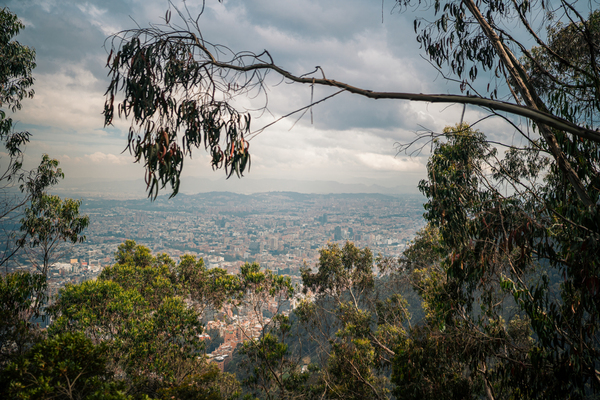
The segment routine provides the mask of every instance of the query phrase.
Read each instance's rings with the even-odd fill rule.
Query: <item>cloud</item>
[[[424,170],[424,165],[415,158],[402,157],[402,158],[373,153],[362,153],[357,155],[359,160],[368,167],[375,170],[390,171],[414,172]]]
[[[113,34],[119,31],[120,29],[118,25],[113,25],[114,20],[107,15],[107,9],[101,9],[97,7],[93,4],[87,2],[83,4],[78,4],[77,6],[82,13],[88,17],[91,24],[97,27],[102,31],[104,35],[108,36]]]
[[[240,10],[246,21],[253,26],[270,27],[280,30],[285,30],[295,35],[312,41],[316,38],[329,37],[349,37],[368,27],[381,22],[381,9],[363,1],[353,0],[329,0],[325,2],[318,0],[306,0],[302,1],[292,0],[231,0],[225,2],[225,8]]]
[[[123,165],[131,163],[131,159],[129,156],[121,155],[108,154],[101,152],[96,152],[92,154],[87,154],[83,157],[78,159],[78,161],[90,161],[94,163],[103,164],[110,164]]]
[[[58,71],[51,73],[34,73],[35,81],[34,89],[35,93],[34,98],[25,102],[23,108],[16,116],[20,119],[30,124],[52,126],[72,130],[92,132],[103,127],[103,118],[102,113],[104,101],[103,91],[98,89],[98,79],[84,65],[75,63],[67,63]]]
[[[102,113],[107,80],[105,40],[107,36],[119,30],[161,22],[170,3],[164,0],[8,0],[8,7],[28,23],[18,40],[36,49],[38,66],[35,71],[35,99],[26,101],[15,119],[35,135],[27,151],[34,159],[43,152],[63,155],[65,173],[83,179],[87,176],[118,178],[143,177],[143,165],[133,165],[133,156],[120,153],[126,145],[126,135],[130,121],[115,119],[115,126],[104,130]],[[296,74],[303,74],[321,65],[327,77],[370,90],[439,93],[456,91],[455,85],[439,78],[436,71],[420,58],[421,51],[413,37],[411,13],[389,15],[389,1],[383,5],[385,16],[383,24],[381,3],[358,0],[227,0],[206,2],[205,14],[199,20],[205,40],[225,45],[235,51],[247,50],[259,53],[267,49],[278,65]],[[463,107],[387,100],[372,100],[344,93],[314,107],[312,124],[309,112],[289,131],[301,114],[295,115],[271,127],[251,141],[252,177],[292,177],[296,179],[325,179],[343,181],[394,181],[424,174],[425,158],[395,157],[395,142],[411,142],[417,130],[428,129],[438,131],[460,120]],[[289,85],[271,72],[267,80],[269,84],[265,97],[239,99],[236,104],[241,108],[255,109],[264,106],[267,98],[269,110],[259,119],[253,118],[253,127],[258,128],[285,114],[310,104],[311,86]],[[212,172],[207,154],[200,148],[192,160],[186,159],[184,175],[200,175],[212,178],[221,177],[222,172]],[[488,134],[509,138],[513,130],[498,119],[489,119],[477,126]],[[482,110],[467,107],[465,121],[475,121],[486,115]],[[333,93],[336,89],[315,87],[312,97],[316,100]],[[192,15],[200,12],[203,2],[186,2]],[[173,9],[172,21],[182,25]],[[175,0],[174,4],[182,8],[183,2]]]

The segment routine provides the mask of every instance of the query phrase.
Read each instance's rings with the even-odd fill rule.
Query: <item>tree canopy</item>
[[[95,345],[82,333],[72,334],[68,333],[43,340],[35,344],[27,353],[10,364],[0,374],[0,386],[6,399],[46,399],[50,398],[70,400],[79,399],[125,400],[129,397],[123,393],[123,383],[114,380],[106,365],[105,344]]]
[[[0,158],[3,166],[0,175],[0,217],[3,221],[3,229],[0,233],[3,249],[0,259],[0,266],[6,266],[7,262],[27,244],[32,248],[44,247],[41,272],[47,273],[49,257],[56,247],[57,240],[68,239],[73,243],[86,239],[78,236],[88,224],[87,216],[79,217],[79,208],[80,202],[69,199],[64,200],[48,194],[48,190],[65,177],[57,161],[44,154],[39,165],[30,171],[23,169],[23,157],[25,148],[31,137],[30,132],[15,132],[13,128],[13,119],[7,116],[7,110],[14,112],[21,109],[23,99],[32,98],[34,94],[32,87],[34,80],[32,73],[35,66],[35,51],[13,39],[26,26],[5,6],[0,11],[0,138],[6,151]],[[20,224],[20,234],[13,227]]]
[[[24,149],[32,136],[27,132],[15,132],[12,119],[6,113],[21,110],[23,100],[34,96],[32,71],[35,67],[35,51],[13,39],[24,27],[23,23],[4,6],[0,11],[0,140],[4,148],[0,155],[2,165],[0,175],[0,242],[2,247],[0,253],[0,267],[4,267],[0,277],[0,366],[4,368],[19,357],[27,357],[28,350],[44,336],[32,320],[44,315],[44,307],[47,301],[47,269],[60,241],[69,240],[74,243],[85,239],[81,234],[88,222],[87,216],[79,216],[79,201],[64,199],[48,194],[48,190],[64,177],[58,161],[44,154],[39,165],[28,172],[23,166]],[[9,272],[9,264],[26,245],[29,250],[41,250],[43,256],[38,271],[22,272]],[[18,368],[25,375],[27,367],[22,364]],[[26,388],[33,382],[20,381]],[[28,397],[45,396],[29,392]],[[31,360],[20,358],[25,364],[30,365]]]

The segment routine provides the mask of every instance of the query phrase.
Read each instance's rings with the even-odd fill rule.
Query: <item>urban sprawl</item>
[[[120,244],[129,238],[147,247],[155,254],[166,253],[177,262],[182,255],[189,254],[203,258],[207,268],[221,267],[231,273],[237,273],[245,262],[256,262],[275,273],[290,276],[293,284],[300,285],[300,269],[305,266],[315,268],[319,257],[319,250],[329,243],[343,244],[348,240],[360,247],[369,247],[374,255],[397,258],[424,223],[423,214],[423,197],[416,195],[393,196],[373,194],[334,194],[328,195],[275,192],[247,195],[220,192],[194,195],[178,195],[175,199],[159,198],[153,202],[146,200],[121,200],[87,199],[82,202],[81,212],[90,216],[90,224],[85,233],[87,239],[84,243],[66,247],[59,251],[49,271],[49,293],[54,296],[64,285],[96,278],[104,266],[114,264],[114,254]],[[269,316],[277,312],[288,313],[303,296],[299,294],[287,303],[267,302],[263,305],[265,313],[258,315],[229,307],[211,313],[206,320],[207,329],[218,330],[224,341],[209,357],[213,358],[223,367],[236,345],[246,339],[259,335],[262,327],[270,321]],[[15,269],[33,269],[31,257],[16,258]]]

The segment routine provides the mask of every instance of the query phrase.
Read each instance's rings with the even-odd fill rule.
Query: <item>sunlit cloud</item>
[[[50,74],[34,74],[35,80],[35,97],[24,103],[24,108],[16,115],[19,119],[30,124],[60,127],[67,129],[93,131],[103,127],[103,121],[102,113],[104,100],[102,91],[98,90],[97,84],[98,80],[92,73],[81,65],[71,63],[67,63],[59,72]]]
[[[101,9],[90,3],[86,1],[86,3],[77,5],[80,11],[89,17],[89,22],[93,25],[97,27],[107,36],[111,35],[119,31],[121,29],[116,25],[112,25],[112,20],[108,14],[106,9]]]
[[[394,157],[389,155],[385,155],[372,153],[363,153],[357,155],[358,159],[365,165],[371,169],[385,171],[399,171],[412,172],[424,170],[424,165],[417,160],[420,160],[416,158],[400,157]]]
[[[101,164],[110,164],[123,165],[132,163],[130,157],[122,155],[107,154],[102,152],[96,152],[94,153],[85,155],[84,157],[79,157],[75,159],[79,162],[89,162]]]

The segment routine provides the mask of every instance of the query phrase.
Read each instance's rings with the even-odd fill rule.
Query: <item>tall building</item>
[[[334,230],[334,239],[335,241],[342,240],[343,238],[342,234],[342,230],[340,226],[336,226]]]
[[[277,237],[270,237],[268,241],[269,249],[272,250],[278,250],[278,241]]]

